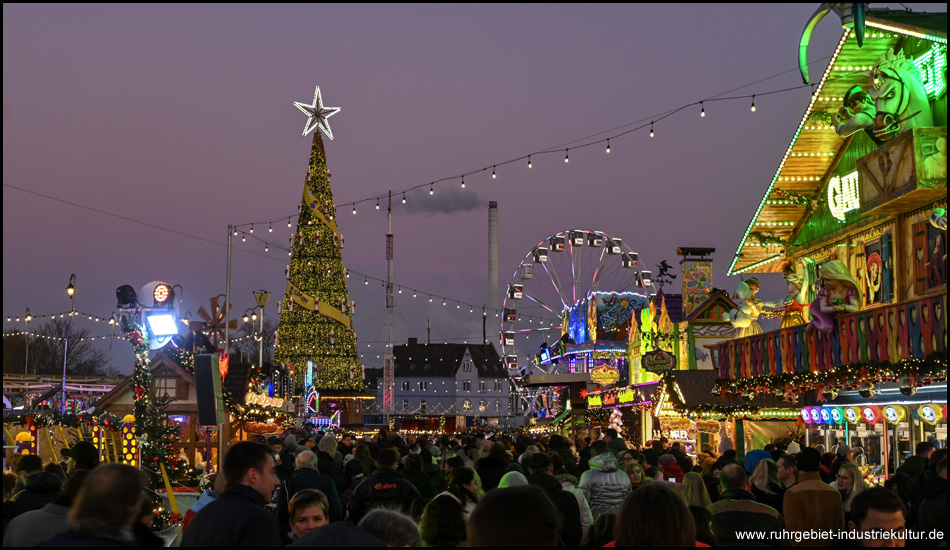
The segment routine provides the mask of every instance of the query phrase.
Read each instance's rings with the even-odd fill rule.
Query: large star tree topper
[[[331,116],[342,110],[338,107],[325,107],[322,98],[320,87],[316,85],[314,98],[312,104],[307,104],[299,102],[294,102],[294,106],[309,116],[302,135],[305,136],[317,128],[332,141],[333,135],[327,120]]]

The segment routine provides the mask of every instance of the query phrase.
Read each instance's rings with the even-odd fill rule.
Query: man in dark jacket
[[[947,458],[943,457],[936,465],[937,476],[928,483],[923,493],[916,501],[913,508],[913,526],[917,531],[929,533],[936,530],[944,534],[940,538],[921,541],[923,546],[936,546],[942,541],[946,541],[948,491],[947,470]]]
[[[304,451],[296,457],[296,468],[290,478],[281,489],[280,507],[282,520],[285,516],[286,508],[290,501],[297,492],[307,489],[315,489],[326,495],[329,505],[328,513],[330,521],[340,521],[344,517],[340,499],[334,481],[329,477],[320,473],[317,469],[317,458],[315,454],[309,451]]]
[[[527,478],[529,485],[537,486],[545,491],[557,509],[561,520],[559,534],[565,546],[570,547],[579,547],[583,534],[581,529],[580,510],[576,497],[572,494],[562,489],[562,485],[553,474],[553,464],[550,457],[546,453],[538,452],[531,456],[529,467],[529,474]]]
[[[785,526],[784,519],[774,508],[755,502],[747,476],[743,468],[735,464],[728,464],[720,473],[720,482],[722,490],[719,500],[707,507],[711,514],[716,543],[720,546],[729,546],[744,545],[736,533],[753,531],[765,533],[774,533],[773,540],[758,541],[770,546],[789,546],[788,542],[779,539]]]
[[[38,455],[22,455],[17,463],[15,470],[17,477],[17,483],[22,489],[15,492],[11,499],[3,504],[3,524],[5,530],[10,520],[19,515],[28,511],[39,510],[59,497],[62,491],[62,479],[53,473],[43,471],[42,461]]]
[[[264,507],[279,483],[271,448],[251,441],[243,441],[234,444],[225,456],[222,470],[228,482],[224,492],[214,501],[202,508],[191,521],[183,536],[181,547],[271,547],[282,546],[277,521]]]
[[[354,491],[349,503],[348,508],[350,519],[353,523],[359,523],[369,510],[378,507],[384,507],[392,509],[397,509],[410,514],[412,502],[421,496],[414,485],[395,470],[396,466],[399,461],[399,455],[392,447],[381,450],[377,458],[378,468],[373,472],[372,476],[363,481]]]
[[[337,443],[335,437],[331,435],[325,435],[318,441],[316,453],[318,460],[317,470],[321,473],[333,479],[336,485],[338,493],[342,492],[348,484],[348,480],[345,475],[340,464],[337,463],[335,457],[337,453]]]

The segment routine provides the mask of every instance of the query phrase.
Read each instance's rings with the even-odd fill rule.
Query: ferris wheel
[[[515,381],[528,374],[549,374],[566,372],[564,362],[537,360],[561,340],[563,327],[571,322],[570,316],[583,308],[578,306],[595,293],[638,293],[644,302],[655,292],[650,271],[640,269],[639,255],[620,239],[601,231],[585,229],[572,229],[559,232],[541,241],[528,252],[518,266],[505,289],[500,337],[502,350],[509,373]]]

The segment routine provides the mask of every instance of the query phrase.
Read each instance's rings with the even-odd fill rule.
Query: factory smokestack
[[[489,309],[496,310],[499,308],[498,303],[499,296],[498,269],[498,206],[496,201],[489,201],[488,233],[489,244],[488,251],[488,263],[489,277],[488,296],[486,302]]]

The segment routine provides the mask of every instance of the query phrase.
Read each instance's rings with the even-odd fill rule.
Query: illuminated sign
[[[245,397],[245,402],[249,405],[257,405],[270,408],[280,409],[289,412],[294,412],[294,407],[293,403],[287,400],[279,398],[275,398],[248,391]]]
[[[832,424],[831,412],[828,408],[822,407],[820,410],[820,416],[823,424]]]
[[[687,440],[689,439],[687,430],[671,430],[670,435],[670,439],[677,440]]]
[[[891,406],[887,406],[883,409],[883,413],[886,420],[891,423],[897,423],[903,421],[906,415],[905,410],[901,407]]]
[[[588,407],[599,407],[603,405],[603,401],[600,395],[594,396],[588,396]]]
[[[860,208],[860,197],[858,181],[858,173],[856,171],[840,177],[836,175],[829,180],[827,195],[829,209],[834,217],[840,221],[845,221],[845,213]]]
[[[619,379],[619,370],[607,365],[603,365],[592,370],[590,374],[593,382],[602,385],[606,385],[616,383]]]
[[[860,418],[858,409],[855,407],[849,407],[844,409],[844,414],[846,419],[849,423],[856,424],[858,423]]]
[[[835,424],[840,424],[844,422],[845,418],[842,408],[838,407],[832,407],[831,410],[831,418]]]
[[[821,424],[821,418],[820,407],[814,407],[810,409],[811,420],[813,424]]]
[[[865,422],[872,424],[880,423],[883,417],[880,407],[874,405],[871,405],[863,407],[862,412],[862,416]]]
[[[641,366],[651,372],[658,373],[673,370],[676,364],[676,359],[674,355],[664,350],[655,350],[643,354],[641,358]]]
[[[932,425],[937,423],[942,419],[943,415],[936,405],[930,404],[926,404],[919,407],[918,412],[920,419]]]
[[[620,404],[627,403],[631,403],[636,402],[637,398],[636,392],[630,389],[625,389],[620,391],[618,395],[618,400]]]
[[[808,423],[812,422],[811,416],[809,408],[805,408],[801,409],[801,414],[802,420]]]

